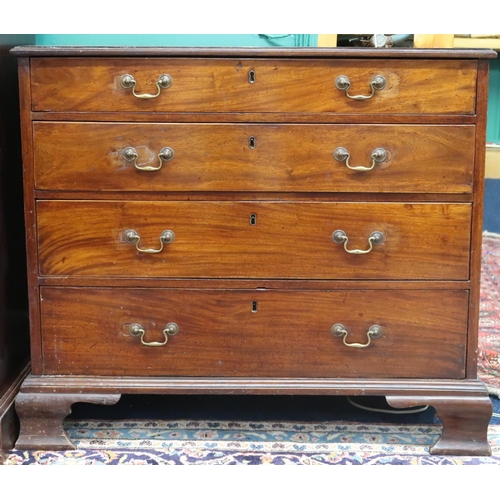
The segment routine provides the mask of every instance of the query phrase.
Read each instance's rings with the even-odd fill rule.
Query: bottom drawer
[[[48,375],[155,376],[187,376],[377,378],[463,378],[465,371],[468,295],[467,290],[356,290],[314,291],[163,289],[87,288],[42,287],[41,294],[43,371]]]

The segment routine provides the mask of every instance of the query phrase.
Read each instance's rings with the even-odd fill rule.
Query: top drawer
[[[268,60],[264,59],[162,58],[32,58],[31,65],[32,105],[34,111],[122,112],[131,111],[185,113],[229,113],[252,112],[256,113],[407,114],[473,114],[475,110],[475,94],[478,62],[471,60],[378,60],[360,59]],[[339,76],[347,77],[350,83],[348,90],[337,89],[336,82]],[[161,74],[170,76],[168,89],[157,85]],[[124,75],[129,75],[136,84],[126,88],[122,85]],[[383,77],[383,88],[377,89],[377,83],[372,84],[377,76]],[[134,96],[134,92],[139,95],[158,96],[143,98]],[[346,86],[344,78],[338,86]],[[358,96],[370,98],[353,99]]]

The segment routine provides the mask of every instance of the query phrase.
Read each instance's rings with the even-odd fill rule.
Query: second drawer
[[[37,217],[39,248],[39,269],[42,276],[161,277],[212,278],[380,279],[437,279],[468,280],[471,213],[470,204],[461,203],[241,202],[146,202],[124,201],[67,201],[43,200],[37,202]]]
[[[92,191],[130,191],[179,192],[188,191],[341,192],[452,193],[468,193],[472,192],[475,126],[427,125],[285,125],[117,123],[34,122],[35,188],[43,190]]]

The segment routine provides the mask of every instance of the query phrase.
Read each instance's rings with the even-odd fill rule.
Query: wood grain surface
[[[477,73],[477,60],[362,60],[242,59],[152,58],[55,58],[32,58],[31,63],[32,111],[111,111],[115,112],[132,111],[208,112],[212,113],[235,112],[333,113],[448,114],[473,114],[475,110],[475,93]],[[126,74],[131,74],[137,83],[136,93],[153,94],[157,93],[156,82],[160,74],[169,74],[174,82],[155,99],[138,99],[120,85],[120,78]],[[335,79],[343,74],[351,80],[350,95],[370,95],[370,82],[378,74],[387,80],[384,90],[376,91],[372,99],[360,101],[350,99],[334,86]],[[255,70],[255,83],[249,83],[249,73]]]
[[[471,210],[469,204],[409,203],[361,203],[213,202],[161,202],[37,201],[40,275],[67,275],[123,277],[160,277],[362,279],[468,279]],[[332,242],[332,233],[339,229],[345,231],[349,239],[347,249],[369,249],[368,239],[373,231],[383,231],[386,241],[365,255],[352,255],[346,252],[343,245]],[[141,236],[140,249],[160,249],[159,238],[164,230],[175,232],[175,241],[156,254],[139,253],[134,244],[124,243],[124,231],[134,229]],[[255,225],[250,224],[252,215],[257,219]]]
[[[382,290],[319,292],[310,291],[210,290],[127,289],[44,287],[41,292],[44,373],[54,375],[133,375],[212,376],[327,377],[399,377],[462,378],[464,373],[468,291],[463,290],[448,291]],[[368,347],[359,349],[345,346],[341,339],[330,334],[334,323],[342,323],[349,332],[348,342],[367,343],[366,331],[375,323],[383,328],[382,338],[373,339]],[[129,324],[138,322],[146,331],[145,342],[164,341],[162,331],[170,321],[179,324],[179,334],[170,337],[165,345],[158,347],[142,346],[140,338],[129,335]],[[252,302],[257,302],[257,312],[252,312]]]
[[[34,122],[34,139],[35,187],[40,190],[165,192],[210,191],[315,192],[471,193],[472,185],[475,126],[323,125],[202,124],[110,123]],[[349,165],[371,167],[373,150],[384,147],[388,159],[375,165],[372,171],[354,171],[334,158],[333,151],[341,146],[350,153]],[[157,155],[163,147],[171,147],[174,152],[173,160],[163,162],[159,171],[141,171],[123,157],[123,151],[132,146],[138,153],[137,165],[141,168],[161,166]]]

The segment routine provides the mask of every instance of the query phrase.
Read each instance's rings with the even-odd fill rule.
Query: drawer
[[[93,191],[226,191],[309,192],[389,192],[412,193],[470,193],[473,179],[475,126],[325,125],[279,125],[203,124],[34,122],[34,139],[35,187],[42,190]],[[349,154],[348,158],[333,155],[338,148],[344,148]],[[170,148],[166,155],[158,156],[166,148]],[[130,148],[134,148],[135,154],[126,155]]]
[[[103,112],[144,111],[186,113],[208,112],[212,113],[247,112],[270,113],[311,113],[360,114],[373,113],[396,114],[473,114],[475,110],[475,97],[477,73],[477,62],[472,60],[411,60],[327,59],[305,60],[282,59],[152,58],[55,58],[32,58],[31,63],[31,91],[33,111],[80,111]],[[341,76],[348,77],[350,84],[348,91],[336,88],[336,79]],[[136,83],[135,87],[125,89],[120,82],[125,75],[130,75]],[[377,76],[385,78],[385,86],[380,90],[374,90],[372,83]],[[166,73],[170,78],[170,87],[162,88],[157,84]],[[373,89],[373,96],[366,100],[355,100],[346,96],[370,96]],[[153,98],[138,98],[133,95],[133,91],[139,95],[159,95]]]
[[[41,320],[43,335],[43,372],[47,375],[162,376],[321,377],[391,377],[460,378],[464,377],[468,294],[466,290],[423,290],[299,291],[130,289],[41,287]],[[337,336],[332,334],[333,325],[342,325]],[[344,344],[370,344],[366,347],[353,347]],[[368,331],[376,334],[368,342]]]
[[[468,279],[471,214],[471,204],[445,203],[220,202],[64,201],[43,200],[37,202],[39,269],[42,276],[60,275],[119,277],[268,278],[351,279]]]

